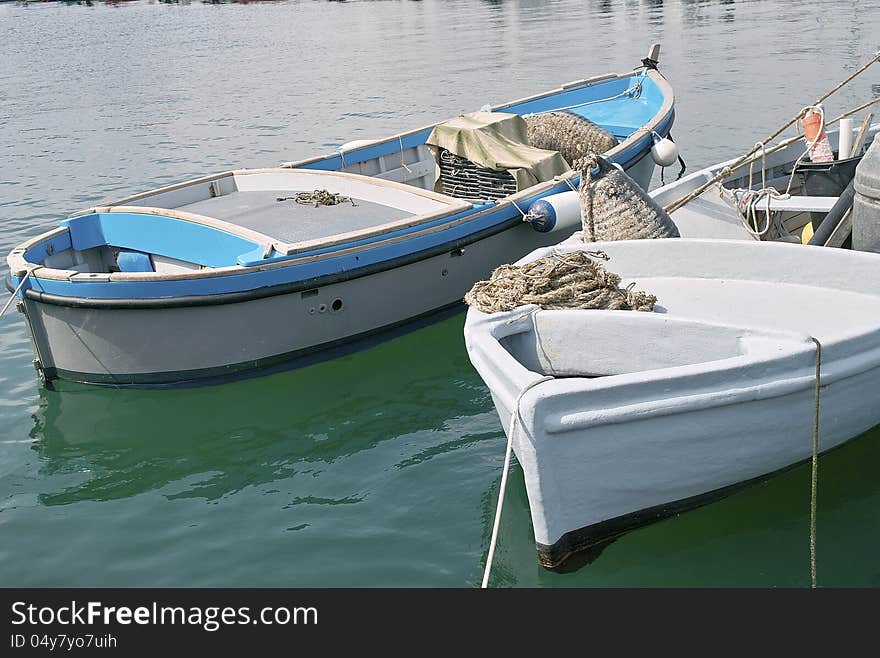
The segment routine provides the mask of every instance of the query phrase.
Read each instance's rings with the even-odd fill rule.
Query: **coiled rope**
[[[826,128],[824,108],[820,105],[804,107],[800,115],[805,116],[812,112],[819,114],[820,122],[815,139],[808,141],[806,148],[796,160],[792,168],[785,193],[766,185],[766,145],[762,142],[757,142],[753,150],[760,151],[761,167],[761,187],[757,190],[753,190],[753,170],[757,157],[749,162],[748,188],[731,190],[733,197],[737,202],[736,206],[739,210],[742,223],[745,229],[757,239],[785,237],[790,235],[779,219],[779,214],[771,211],[771,200],[775,198],[789,198],[796,174],[802,161],[820,141]],[[757,215],[761,201],[766,201],[764,209],[765,217],[763,224],[759,222]]]
[[[294,200],[296,203],[304,205],[313,205],[314,207],[325,206],[331,206],[346,202],[350,202],[354,206],[358,206],[353,198],[337,193],[331,193],[325,189],[323,190],[315,190],[311,192],[301,192],[291,197],[277,197],[276,200],[281,201]]]
[[[755,160],[749,162],[749,172],[747,188],[732,190],[731,194],[740,213],[740,218],[743,226],[748,232],[759,240],[765,238],[770,231],[771,227],[775,228],[774,238],[787,232],[781,222],[775,220],[779,217],[771,209],[771,200],[775,198],[786,198],[790,193],[782,194],[772,187],[768,187],[766,181],[766,147],[763,142],[759,142],[754,146],[761,152],[761,187],[757,190],[753,190],[753,172]],[[762,225],[758,217],[759,203],[766,200],[764,210],[766,216]]]
[[[606,270],[598,260],[607,261],[609,256],[601,251],[574,251],[569,253],[553,253],[520,266],[506,264],[497,268],[487,280],[477,282],[464,298],[466,303],[485,313],[509,311],[526,304],[535,304],[544,309],[594,309],[652,311],[657,297],[634,289],[634,282],[621,289],[621,277]]]

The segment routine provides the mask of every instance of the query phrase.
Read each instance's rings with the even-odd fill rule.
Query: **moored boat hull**
[[[677,239],[670,240],[589,244],[610,254],[607,268],[659,297],[654,313],[627,311],[544,311],[532,306],[490,315],[471,309],[464,330],[470,358],[491,391],[495,406],[524,474],[539,561],[548,568],[560,567],[574,553],[601,544],[627,531],[733,491],[739,486],[810,459],[813,448],[815,405],[819,403],[818,450],[828,451],[880,424],[880,410],[873,402],[880,389],[880,258],[872,254],[777,243]],[[555,248],[562,251],[583,248],[572,239]],[[550,250],[539,250],[521,262],[550,254]]]
[[[590,448],[558,456],[557,466],[578,464],[583,485],[567,493],[567,500],[599,503],[590,515],[603,520],[592,522],[587,516],[571,522],[579,527],[551,540],[549,534],[543,543],[536,538],[536,551],[541,565],[555,569],[576,553],[604,543],[627,532],[732,494],[741,488],[811,459],[814,392],[804,391],[794,394],[734,407],[695,412],[652,423],[650,429],[628,424],[611,431],[590,433]],[[880,391],[880,367],[822,389],[822,406],[835,409],[834,420],[821,419],[820,428],[820,452],[826,452],[880,424],[880,415],[866,410],[858,395],[866,390]],[[657,441],[632,445],[633,436],[644,436],[643,429],[656,436]],[[526,473],[526,482],[536,482],[535,473]],[[616,500],[616,506],[605,507],[600,501]],[[744,441],[744,437],[760,437],[760,441]],[[541,466],[554,468],[549,462]]]
[[[440,253],[407,263],[390,261],[384,269],[309,280],[282,287],[276,295],[257,288],[250,300],[248,294],[210,295],[186,301],[172,299],[130,300],[98,304],[93,300],[65,298],[32,292],[21,302],[35,343],[39,369],[47,382],[57,378],[113,386],[141,386],[183,384],[245,376],[273,367],[295,366],[336,355],[340,350],[353,349],[367,340],[378,340],[452,307],[461,307],[461,299],[473,282],[487,276],[493,268],[509,259],[510,253],[522,253],[534,247],[537,238],[547,244],[560,239],[556,233],[538,234],[522,222],[515,226],[473,242],[447,245]]]
[[[547,227],[522,221],[534,201],[578,186],[579,171],[552,169],[511,194],[502,184],[505,196],[479,196],[493,191],[492,166],[474,169],[477,178],[457,196],[435,191],[437,160],[429,141],[434,125],[380,140],[348,143],[332,154],[268,169],[225,172],[138,194],[74,214],[55,228],[14,248],[7,259],[11,275],[6,285],[16,292],[33,340],[37,370],[47,383],[57,378],[115,386],[168,386],[212,381],[319,360],[404,331],[456,306],[474,282],[487,276],[494,268],[537,247],[557,242],[581,226],[574,213]],[[579,113],[581,125],[590,111],[616,135],[605,155],[647,189],[656,165],[650,154],[654,135],[668,135],[674,120],[674,98],[670,86],[654,67],[646,65],[629,72],[575,81],[551,91],[493,108],[506,122],[560,110]]]

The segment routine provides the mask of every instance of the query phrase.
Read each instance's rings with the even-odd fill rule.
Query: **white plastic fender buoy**
[[[363,146],[365,146],[373,143],[377,140],[367,139],[360,139],[346,142],[337,148],[337,152],[346,151]]]
[[[525,217],[525,221],[529,222],[536,231],[544,233],[555,231],[563,231],[568,230],[573,232],[581,227],[581,216],[579,196],[576,191],[568,191],[547,196],[532,203],[528,212]]]
[[[657,165],[664,167],[672,165],[678,159],[679,153],[677,145],[671,140],[667,138],[663,138],[654,132],[654,143],[651,149],[652,158]]]
[[[853,137],[853,120],[848,117],[840,120],[839,127],[838,160],[849,159],[852,149]]]

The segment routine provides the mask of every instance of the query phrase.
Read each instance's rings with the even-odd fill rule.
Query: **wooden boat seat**
[[[789,197],[778,198],[771,197],[770,202],[770,210],[778,212],[811,212],[828,213],[837,201],[839,197],[805,196],[791,196]],[[766,208],[766,200],[761,200],[757,207],[760,211]]]

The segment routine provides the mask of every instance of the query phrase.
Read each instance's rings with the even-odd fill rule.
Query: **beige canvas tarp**
[[[442,148],[486,168],[498,170],[508,170],[515,177],[518,191],[552,178],[569,170],[569,165],[558,152],[529,147],[526,122],[518,115],[494,112],[475,112],[460,116],[436,126],[426,141],[437,159],[438,149]]]

